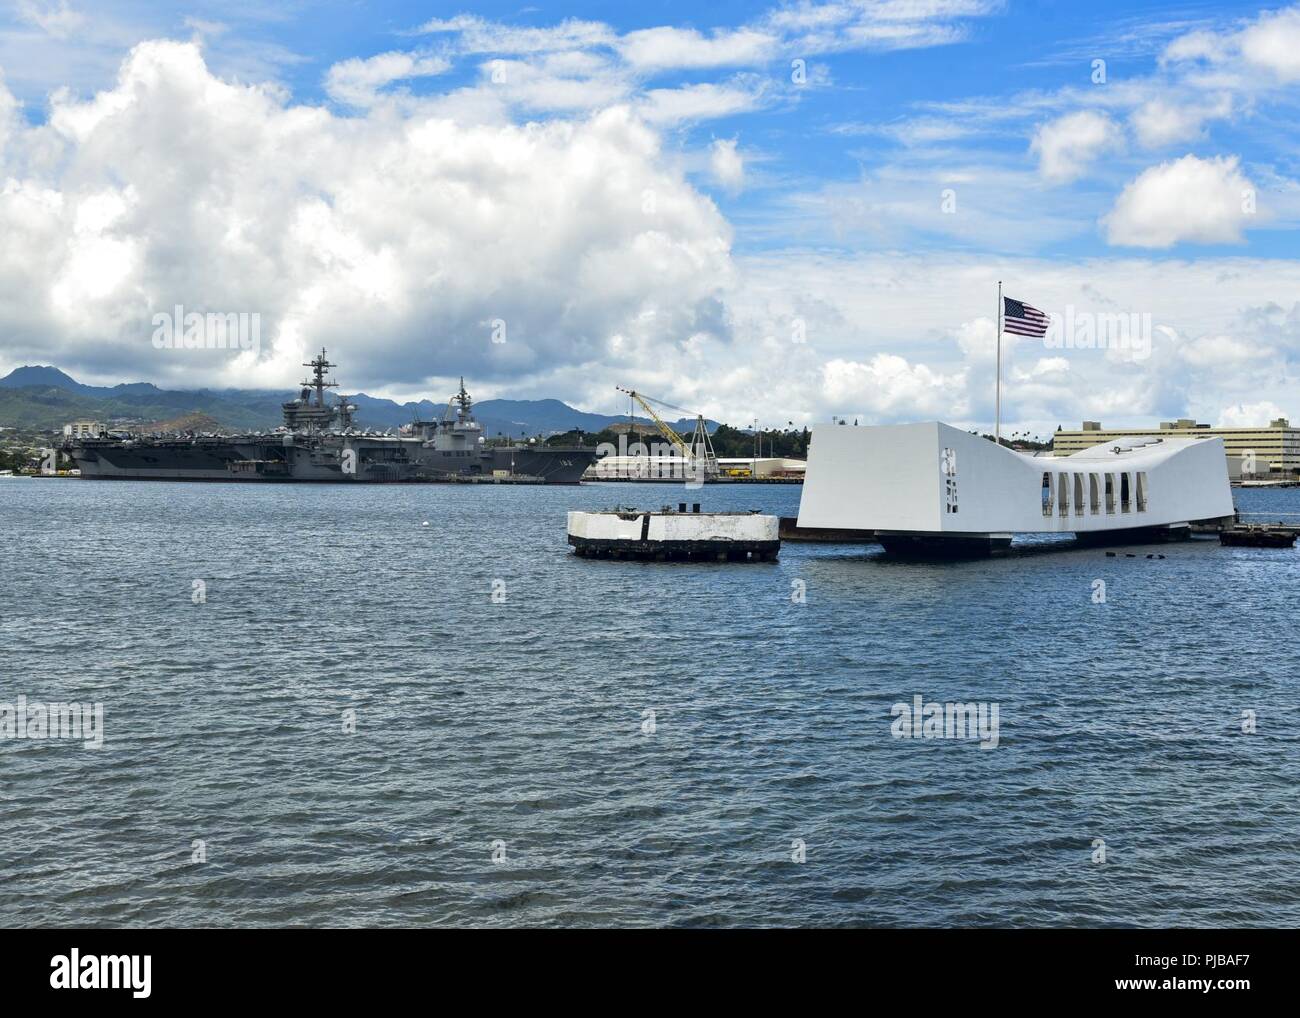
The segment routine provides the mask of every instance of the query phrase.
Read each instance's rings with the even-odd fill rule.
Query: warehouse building
[[[723,477],[765,479],[770,478],[803,479],[807,461],[782,457],[741,457],[739,458],[718,458],[720,472]]]

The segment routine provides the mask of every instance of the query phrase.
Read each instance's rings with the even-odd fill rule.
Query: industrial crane
[[[702,463],[704,477],[716,477],[719,472],[718,464],[707,429],[703,415],[696,414],[696,426],[689,443],[668,425],[654,408],[653,404],[688,415],[692,412],[659,399],[616,385],[617,390],[624,393],[641,406],[654,423],[661,435],[679,451],[688,464]]]

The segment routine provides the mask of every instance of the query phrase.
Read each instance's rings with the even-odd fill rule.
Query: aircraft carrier
[[[260,433],[147,435],[113,430],[96,437],[72,437],[64,440],[63,449],[75,462],[83,479],[374,483],[477,481],[560,484],[576,484],[596,457],[595,448],[524,445],[488,446],[463,382],[439,421],[414,421],[394,434],[358,428],[353,421],[357,408],[344,397],[327,398],[327,390],[338,385],[326,378],[333,367],[324,352],[303,366],[313,368],[312,377],[302,383],[300,397],[282,404],[284,424],[273,431]]]

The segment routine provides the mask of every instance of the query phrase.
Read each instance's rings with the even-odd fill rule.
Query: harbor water
[[[67,738],[0,738],[0,922],[7,926],[504,925],[1295,926],[1300,923],[1300,655],[1294,638],[1300,551],[1221,547],[1215,539],[1106,551],[1041,540],[1005,558],[958,563],[891,563],[873,546],[785,545],[776,564],[661,564],[578,559],[565,544],[565,511],[701,501],[706,511],[754,508],[794,516],[801,488],[781,485],[585,485],[580,487],[191,485],[38,479],[0,481],[1,702],[102,704],[102,748]],[[997,707],[997,739],[900,737],[896,718],[916,701]],[[1300,512],[1300,489],[1237,491],[1242,510]]]

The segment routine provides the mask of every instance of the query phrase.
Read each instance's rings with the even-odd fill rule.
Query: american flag
[[[1009,297],[1003,297],[1004,305],[1003,328],[1005,332],[1032,337],[1045,337],[1049,323],[1049,316],[1038,309]]]

